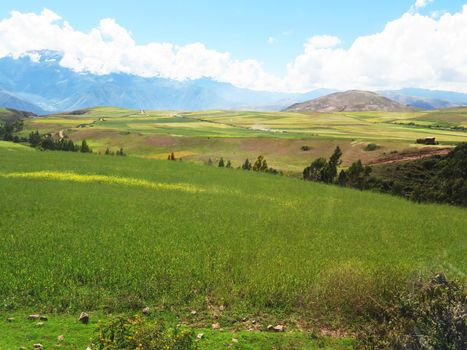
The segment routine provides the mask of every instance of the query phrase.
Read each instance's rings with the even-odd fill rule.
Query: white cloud
[[[383,88],[417,87],[451,89],[459,91],[467,91],[467,4],[461,12],[453,14],[446,13],[437,19],[414,13],[406,13],[400,18],[387,24],[382,32],[373,35],[358,37],[348,49],[324,45],[325,40],[310,39],[305,45],[304,52],[288,65],[288,72],[285,83],[288,89],[305,90],[320,87],[338,88],[342,89],[353,88],[378,89]],[[329,40],[330,45],[339,41],[335,40]]]
[[[273,44],[277,41],[276,40],[274,37],[270,36],[271,37],[268,37],[267,41],[269,44]]]
[[[415,5],[414,4],[415,9],[418,9],[426,7],[426,6],[432,2],[434,1],[432,0],[416,0]]]
[[[52,11],[44,10],[40,14],[12,12],[10,17],[0,21],[0,58],[9,55],[17,57],[30,51],[46,49],[60,51],[64,54],[60,64],[80,72],[87,71],[99,74],[122,72],[148,77],[157,76],[180,80],[207,77],[239,86],[255,89],[291,91],[303,91],[322,87],[340,89],[380,89],[408,87],[436,88],[467,92],[467,5],[458,13],[440,13],[435,16],[426,16],[413,12],[404,13],[400,18],[388,23],[381,32],[357,38],[347,49],[343,47],[339,38],[328,35],[313,36],[306,41],[303,52],[287,65],[287,74],[283,77],[278,77],[265,71],[261,62],[253,59],[239,60],[232,57],[230,53],[213,50],[198,42],[182,46],[169,43],[155,42],[139,46],[134,40],[130,32],[111,19],[102,19],[97,27],[87,32],[78,31]],[[415,5],[426,5],[429,1],[418,1]],[[33,54],[32,59],[37,61],[38,57]]]
[[[86,33],[73,29],[70,24],[52,11],[45,9],[40,14],[12,12],[10,17],[0,21],[0,58],[9,55],[17,57],[29,51],[46,49],[60,51],[64,53],[61,65],[79,72],[86,71],[98,74],[107,74],[113,72],[123,72],[148,77],[158,76],[180,80],[208,77],[221,81],[230,82],[238,86],[259,89],[273,89],[279,86],[280,80],[262,69],[262,64],[255,60],[236,60],[228,53],[208,49],[201,43],[195,43],[183,46],[179,46],[169,43],[150,43],[146,45],[138,45],[127,30],[111,18],[100,20],[99,26]],[[32,57],[37,60],[37,56]]]

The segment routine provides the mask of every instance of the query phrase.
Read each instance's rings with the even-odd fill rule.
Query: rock
[[[92,350],[89,346],[84,350]]]
[[[225,308],[224,305],[220,305],[219,308],[220,311],[224,311]]]
[[[27,348],[23,346],[20,346],[19,350],[27,350]]]
[[[9,317],[5,320],[8,322],[13,322],[15,319],[13,317]]]
[[[142,313],[146,315],[149,315],[150,313],[150,308],[148,307],[146,307],[142,309]]]
[[[213,323],[212,325],[212,329],[220,329],[221,327],[220,328],[220,323]]]
[[[191,315],[196,315],[197,313],[197,311],[193,310],[191,311]]]
[[[240,320],[243,322],[246,322],[247,320],[248,319],[244,317]]]
[[[36,320],[40,318],[40,315],[38,314],[32,314],[28,316],[28,319],[31,320]]]
[[[252,319],[251,322],[252,324],[256,324],[258,322],[254,319]]]
[[[63,335],[59,335],[57,338],[57,340],[61,342],[62,341],[64,341],[64,336]]]
[[[42,327],[44,324],[44,322],[37,322],[36,325],[38,327]]]
[[[234,343],[238,343],[238,339],[234,338],[232,338],[232,342]]]
[[[200,333],[197,335],[197,339],[201,339],[204,338],[204,333]]]
[[[39,318],[41,321],[48,321],[48,317],[46,316],[41,315]]]
[[[271,326],[273,325],[268,325],[267,328],[268,331],[275,332],[283,332],[285,328],[285,326],[281,325]]]
[[[79,322],[83,323],[84,324],[88,324],[89,322],[89,315],[85,312],[81,312],[80,316],[79,317]]]
[[[37,343],[33,345],[34,350],[35,349],[39,349],[40,350],[44,349],[43,345],[41,343]]]

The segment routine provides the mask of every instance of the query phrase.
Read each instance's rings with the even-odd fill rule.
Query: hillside
[[[6,108],[30,112],[36,114],[45,114],[45,111],[41,108],[25,100],[16,97],[4,91],[0,91],[0,108]]]
[[[407,106],[379,95],[373,92],[365,91],[351,90],[353,91],[339,92],[328,95],[304,102],[295,104],[285,109],[285,111],[292,112],[348,112],[371,111],[398,112],[406,112],[411,110],[411,108]]]
[[[13,122],[20,119],[28,118],[35,115],[34,113],[17,110],[8,108],[8,109],[4,108],[0,108],[0,122]]]

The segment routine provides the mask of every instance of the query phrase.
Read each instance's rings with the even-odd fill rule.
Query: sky
[[[122,72],[144,76],[158,76],[181,80],[205,77],[252,89],[282,91],[306,91],[318,88],[345,89],[349,88],[384,89],[407,87],[433,88],[467,92],[467,0],[329,0],[325,1],[303,0],[206,0],[134,1],[83,0],[76,2],[52,0],[1,0],[0,5],[0,57],[11,55],[16,57],[32,50],[50,49],[64,52],[64,57],[60,64],[75,70],[104,74]]]

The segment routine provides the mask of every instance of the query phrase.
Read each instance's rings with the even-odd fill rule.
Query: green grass
[[[297,312],[304,314],[315,309],[318,296],[326,292],[330,301],[358,308],[359,292],[377,293],[392,283],[399,283],[410,274],[440,268],[441,264],[456,267],[453,271],[465,271],[465,210],[438,205],[417,205],[399,198],[303,182],[284,178],[174,162],[52,152],[26,152],[19,149],[6,150],[0,149],[0,183],[2,191],[0,231],[3,235],[0,250],[0,293],[4,306],[40,306],[43,310],[112,309],[129,309],[147,304],[163,306],[206,306],[206,297],[210,303],[254,311],[269,309],[291,314]]]
[[[96,330],[98,321],[107,319],[105,314],[91,314],[90,324],[84,325],[79,323],[75,315],[48,315],[48,319],[39,327],[37,321],[27,320],[27,314],[17,312],[4,314],[15,319],[11,322],[6,322],[2,319],[0,323],[0,350],[15,350],[24,345],[28,349],[32,348],[33,344],[40,343],[47,349],[58,348],[83,350],[90,344]],[[201,333],[205,336],[198,342],[199,350],[223,350],[227,348],[241,350],[257,350],[268,349],[299,350],[331,349],[340,350],[353,349],[353,340],[345,338],[334,338],[322,336],[316,336],[312,333],[304,332],[270,333],[254,331],[216,330],[205,328],[194,328],[193,332],[197,335]],[[58,336],[63,336],[63,340],[59,340]]]
[[[466,209],[437,205],[420,205],[395,197],[312,183],[277,176],[203,166],[188,163],[58,152],[39,152],[24,146],[0,142],[0,292],[0,315],[2,319],[13,315],[17,321],[0,325],[0,347],[30,345],[37,339],[52,345],[63,332],[70,348],[83,348],[92,330],[76,323],[76,314],[85,310],[104,317],[106,313],[122,312],[131,314],[148,305],[161,314],[168,314],[172,322],[183,322],[196,329],[204,328],[217,321],[227,328],[225,333],[207,333],[205,349],[220,349],[236,337],[241,341],[231,347],[242,349],[280,348],[314,349],[320,344],[310,340],[307,335],[293,330],[314,329],[319,333],[322,327],[351,328],[372,302],[384,299],[388,292],[401,288],[415,275],[442,270],[453,276],[464,278],[467,264],[465,228],[467,221]],[[286,323],[291,331],[287,336],[246,332],[240,321],[244,317],[257,319],[263,328],[268,324]],[[51,313],[50,319],[42,328],[24,320],[25,315],[35,312]],[[346,341],[323,339],[330,348],[346,348]],[[196,316],[189,316],[192,309],[199,311]]]

